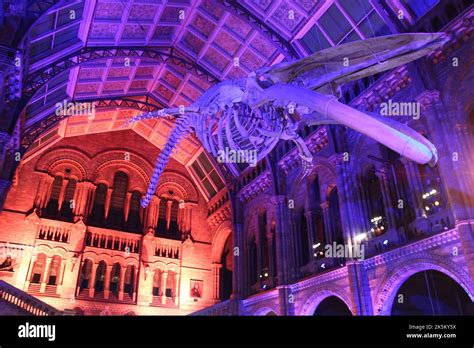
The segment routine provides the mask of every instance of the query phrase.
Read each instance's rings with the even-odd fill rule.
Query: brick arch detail
[[[43,155],[41,157],[36,164],[35,169],[38,171],[47,172],[54,176],[54,168],[62,164],[68,164],[75,167],[81,174],[83,178],[78,178],[78,180],[86,180],[89,176],[89,172],[88,163],[90,162],[90,158],[86,154],[81,151],[73,149],[67,148],[59,148],[54,150],[56,151],[47,152]]]
[[[196,189],[192,182],[184,176],[178,173],[167,171],[169,172],[164,172],[160,178],[156,192],[158,195],[166,190],[171,187],[178,190],[182,196],[185,201],[197,203],[198,201],[198,194]]]
[[[394,299],[398,290],[403,284],[407,280],[413,275],[419,272],[433,270],[438,271],[448,276],[463,288],[463,289],[474,302],[474,283],[467,272],[460,266],[442,256],[432,255],[425,253],[422,255],[418,255],[409,259],[404,261],[395,267],[395,269],[380,281],[374,296],[374,315],[390,315]]]
[[[303,302],[299,315],[311,316],[315,311],[322,301],[323,301],[329,297],[334,296],[344,302],[352,314],[354,315],[354,312],[350,295],[346,291],[342,291],[338,289],[334,286],[326,285],[312,291],[312,294],[307,297]]]

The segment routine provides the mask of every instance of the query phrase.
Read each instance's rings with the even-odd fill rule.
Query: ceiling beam
[[[266,37],[276,45],[281,53],[288,58],[292,59],[296,59],[301,58],[295,49],[295,48],[276,31],[263,21],[259,17],[253,13],[243,5],[242,5],[241,1],[233,0],[217,0],[218,3],[226,9],[234,13],[240,17],[244,17],[250,25],[255,28]]]
[[[95,103],[95,108],[122,108],[135,109],[144,112],[148,112],[168,107],[149,95],[135,96],[123,96],[106,97],[85,99],[75,99],[71,101],[72,103],[76,102],[81,103]],[[68,117],[70,115],[52,113],[51,115],[37,122],[33,125],[24,130],[21,140],[21,146],[23,154],[38,138],[38,137],[49,129]],[[145,100],[138,100],[138,98],[145,98]]]

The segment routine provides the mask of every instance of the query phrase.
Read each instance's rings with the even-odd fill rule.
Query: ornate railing
[[[181,259],[181,248],[182,244],[181,241],[155,237],[154,240],[155,249],[154,250],[154,255],[158,257],[170,258],[175,259]]]
[[[9,284],[4,281],[0,280],[0,300],[7,302],[17,307],[21,310],[35,316],[44,316],[61,315],[62,313],[53,307],[28,294]]]
[[[103,229],[97,230],[93,229],[86,232],[85,241],[85,247],[93,247],[112,250],[128,252],[133,253],[140,253],[141,235],[129,233]]]

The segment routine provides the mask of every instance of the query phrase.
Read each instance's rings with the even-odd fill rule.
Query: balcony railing
[[[69,243],[71,232],[71,228],[72,224],[63,225],[63,224],[59,225],[54,223],[54,221],[49,221],[46,219],[42,219],[40,226],[38,230],[37,239],[44,240],[53,241],[63,243]]]
[[[182,243],[179,241],[167,239],[156,237],[154,237],[155,246],[154,255],[158,257],[170,258],[175,259],[181,259],[181,249]]]
[[[139,253],[141,244],[141,235],[131,233],[102,229],[90,230],[86,233],[85,242],[86,247],[93,247],[111,250],[121,251],[133,253]]]
[[[24,292],[9,284],[4,281],[0,280],[0,300],[7,302],[17,307],[21,310],[35,316],[42,316],[61,315],[61,312],[36,298]]]

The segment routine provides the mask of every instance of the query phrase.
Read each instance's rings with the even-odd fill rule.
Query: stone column
[[[332,229],[332,222],[330,218],[329,207],[329,203],[330,202],[326,201],[320,204],[320,206],[323,214],[324,226],[325,232],[326,244],[331,244],[334,240],[334,235]]]
[[[132,194],[131,192],[127,192],[126,195],[124,210],[124,218],[126,223],[128,221],[128,217],[130,208],[130,203]]]
[[[256,244],[257,242],[257,258],[256,256],[257,262],[257,282],[259,285],[261,280],[260,276],[262,275],[263,271],[263,250],[262,239],[263,239],[257,232]]]
[[[312,246],[318,242],[323,242],[318,240],[317,241],[315,223],[316,216],[316,212],[309,210],[304,212],[307,224],[308,234],[308,248],[309,248],[308,252],[310,256],[310,262],[312,259]]]
[[[58,271],[57,282],[57,293],[60,294],[61,294],[62,284],[62,279],[66,266],[67,263],[66,260],[61,259],[61,263]]]
[[[126,267],[121,265],[120,272],[119,289],[118,296],[118,300],[122,301],[123,300],[124,292],[124,285],[125,277]]]
[[[288,222],[289,220],[288,207],[286,201],[286,197],[282,195],[272,197],[272,202],[276,207],[276,226],[275,233],[277,268],[278,285],[283,285],[293,281],[295,277],[294,270],[294,265],[293,252],[294,244],[291,237],[291,233]]]
[[[355,310],[355,315],[373,315],[372,301],[371,296],[370,290],[370,286],[366,270],[363,262],[356,261],[350,260],[351,261],[346,261],[346,265],[348,273],[349,282],[353,307],[353,310]]]
[[[3,209],[3,205],[9,190],[12,184],[12,178],[14,170],[14,166],[16,165],[15,158],[15,150],[14,152],[15,145],[15,141],[14,137],[6,132],[0,132],[0,213]]]
[[[153,196],[149,205],[146,209],[147,213],[146,214],[146,227],[152,227],[154,230],[157,226],[158,214],[159,210],[160,200],[157,196]]]
[[[361,218],[359,208],[359,198],[353,189],[361,185],[352,185],[353,178],[352,175],[352,169],[349,161],[343,161],[343,154],[339,153],[331,156],[329,160],[336,167],[336,174],[337,190],[339,202],[341,221],[345,243],[352,247],[354,241],[354,237],[365,230],[361,224]]]
[[[413,209],[415,210],[416,218],[423,218],[423,204],[422,200],[423,188],[418,169],[416,163],[401,156],[400,160],[404,166],[407,176],[409,186],[411,202],[413,205]]]
[[[166,212],[166,226],[167,230],[169,229],[171,216],[171,206],[173,202],[172,200],[167,200],[166,205],[167,203]]]
[[[389,178],[386,168],[380,168],[376,173],[376,174],[380,181],[382,195],[383,197],[384,208],[388,225],[388,228],[392,230],[396,228],[396,219],[395,214],[393,208],[393,201],[391,195],[390,189]]]
[[[40,288],[40,292],[44,294],[45,290],[48,280],[49,276],[49,272],[52,258],[49,255],[46,259],[46,261],[43,275],[42,276]]]
[[[179,302],[179,298],[180,290],[179,292],[180,284],[180,274],[178,273],[175,274],[175,280],[174,278],[175,284],[175,293],[173,294],[174,296],[174,302],[175,306],[178,306]]]
[[[69,179],[63,178],[60,193],[58,199],[58,212],[61,211],[62,205],[64,200],[65,192],[66,187],[69,181]],[[69,202],[66,202],[66,204],[69,204]]]
[[[234,223],[233,234],[233,244],[236,252],[233,253],[234,257],[233,258],[233,298],[240,299],[244,297],[247,289],[248,272],[245,271],[245,257],[248,253],[248,248],[246,251],[245,244],[245,239],[243,225],[239,223]]]
[[[113,266],[114,265],[107,265],[105,272],[104,289],[104,298],[107,299],[109,298],[110,290],[110,279]]]
[[[53,181],[53,178],[46,174],[43,174],[43,176],[40,181],[35,199],[34,206],[40,210],[45,206],[47,202],[46,200],[48,195],[48,191],[50,190],[50,186]]]
[[[220,277],[222,266],[222,264],[216,262],[212,264],[213,280],[213,300],[218,301],[220,298]]]
[[[168,272],[164,271],[162,272],[161,281],[161,285],[160,290],[162,291],[162,295],[161,300],[162,304],[166,304],[166,290],[167,282]]]
[[[112,188],[108,188],[107,191],[106,196],[104,217],[105,221],[108,217],[110,206],[112,193],[113,189]]]
[[[82,182],[77,184],[77,190],[81,193],[78,196],[75,207],[74,214],[76,216],[83,217],[83,218],[87,215],[88,207],[88,201],[89,201],[92,189],[92,184],[89,182]]]
[[[94,204],[96,191],[97,187],[94,184],[90,183],[89,188],[89,194],[87,199],[87,203],[85,213],[88,218],[91,215]]]
[[[133,276],[133,285],[132,283],[133,289],[133,297],[132,299],[135,303],[137,300],[138,295],[139,279],[139,275],[138,268],[136,267],[134,267]]]
[[[51,195],[52,189],[52,185],[54,181],[54,177],[48,175],[46,179],[45,192],[45,194],[41,203],[40,209],[42,210],[46,207]]]
[[[96,272],[98,267],[98,263],[93,263],[90,276],[89,279],[89,297],[92,298],[93,298],[95,294],[95,290],[94,285],[95,287],[95,282]]]
[[[270,231],[266,233],[266,234],[268,245],[269,265],[269,272],[270,286],[274,286],[276,273],[275,266],[274,268],[275,263],[274,263],[276,255],[274,253],[274,235],[275,234]]]

